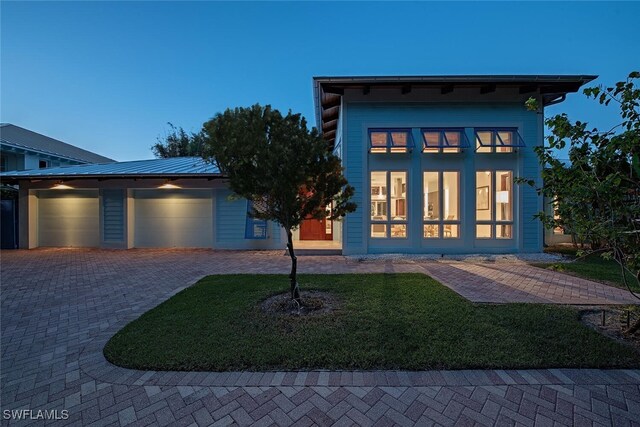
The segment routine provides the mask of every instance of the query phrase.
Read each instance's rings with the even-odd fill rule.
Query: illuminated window
[[[558,211],[558,201],[554,200],[552,205],[553,211],[553,219],[558,222],[561,218]],[[559,226],[553,228],[553,234],[560,235],[564,235],[565,233],[563,228]]]
[[[369,131],[370,153],[405,153],[410,152],[414,145],[412,135],[410,129],[370,129]]]
[[[373,171],[370,175],[371,213],[370,219],[371,223],[370,237],[374,238],[407,238],[407,171]]]
[[[460,197],[459,172],[455,171],[445,171],[441,172],[431,171],[424,171],[423,176],[423,237],[428,239],[437,238],[460,238]]]
[[[476,176],[476,239],[513,239],[513,175],[512,171],[477,171]]]

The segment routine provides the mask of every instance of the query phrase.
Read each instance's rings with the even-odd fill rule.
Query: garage
[[[160,190],[154,189],[152,190],[134,190],[134,247],[143,248],[175,247],[198,248],[213,248],[213,190],[186,189],[170,190],[164,189]]]
[[[7,172],[2,173],[3,184],[18,186],[19,246],[28,250],[40,246],[63,247],[70,246],[118,249],[146,248],[282,249],[280,229],[269,225],[266,233],[255,233],[255,223],[247,216],[247,200],[229,197],[233,194],[216,166],[198,157],[176,157],[115,163],[93,164]]]
[[[63,247],[100,247],[99,220],[99,203],[98,190],[50,190],[38,192],[37,226],[38,246]]]

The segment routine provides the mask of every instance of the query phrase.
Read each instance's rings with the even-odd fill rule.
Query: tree
[[[172,123],[168,123],[170,129],[163,138],[158,136],[157,141],[151,148],[155,156],[159,158],[184,157],[196,156],[199,157],[203,154],[204,140],[204,136],[202,132],[188,134],[182,127],[176,128]]]
[[[230,189],[236,194],[253,202],[250,214],[254,218],[276,222],[285,229],[287,236],[287,247],[292,263],[290,278],[291,298],[300,304],[299,286],[297,282],[297,263],[291,234],[307,217],[337,219],[356,209],[355,204],[349,201],[354,192],[344,176],[340,158],[331,153],[327,144],[315,128],[309,130],[305,119],[299,114],[288,113],[285,117],[278,110],[256,104],[247,108],[228,109],[204,124],[206,139],[204,157],[218,166],[221,172],[228,178]]]
[[[577,240],[591,243],[591,252],[600,252],[603,257],[615,260],[620,266],[624,282],[631,293],[635,295],[627,283],[626,270],[640,283],[640,90],[635,83],[640,77],[640,72],[631,72],[627,79],[611,87],[598,86],[584,89],[584,94],[604,106],[615,105],[620,109],[621,122],[611,129],[603,131],[596,128],[589,128],[587,123],[578,121],[572,122],[565,113],[544,120],[550,133],[546,138],[548,146],[534,148],[543,169],[543,186],[535,189],[554,203],[558,217],[541,212],[536,215],[547,228],[560,227],[575,235]],[[569,146],[569,164],[565,163],[556,158],[555,151]],[[526,102],[529,109],[537,111],[538,105],[534,98]],[[628,331],[633,333],[640,328],[640,320]],[[534,181],[527,181],[530,185],[535,186]]]

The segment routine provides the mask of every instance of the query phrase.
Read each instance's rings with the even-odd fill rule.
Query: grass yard
[[[607,338],[581,324],[576,309],[535,304],[474,305],[434,280],[422,274],[351,274],[347,275],[301,275],[299,280],[303,289],[316,289],[333,293],[342,303],[339,311],[315,317],[293,318],[268,315],[260,311],[260,300],[287,289],[288,281],[285,275],[231,275],[209,276],[146,313],[117,333],[105,346],[104,353],[109,361],[123,367],[157,370],[291,370],[321,368],[332,369],[405,369],[409,370],[477,368],[616,367],[640,367],[640,356],[631,349]]]
[[[551,269],[563,272],[588,279],[605,283],[620,288],[626,289],[622,278],[622,274],[619,266],[614,260],[605,260],[598,254],[594,254],[568,263],[535,263],[533,265],[543,268]],[[631,288],[636,291],[640,291],[640,288],[631,274],[628,271],[626,274],[628,282]]]

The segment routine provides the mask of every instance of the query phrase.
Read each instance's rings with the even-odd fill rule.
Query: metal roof
[[[157,159],[95,164],[90,164],[67,166],[33,170],[15,171],[0,173],[0,178],[4,181],[17,181],[23,179],[107,178],[175,178],[179,177],[188,178],[202,178],[221,177],[219,170],[215,165],[205,162],[201,157],[178,157],[174,158]]]
[[[0,143],[5,146],[21,150],[26,150],[79,162],[86,163],[99,163],[114,162],[114,160],[69,144],[9,123],[2,123],[0,126]]]
[[[431,87],[440,88],[442,96],[451,93],[456,87],[473,88],[478,88],[481,95],[493,92],[498,87],[506,87],[517,88],[522,95],[529,93],[539,93],[542,97],[543,106],[562,101],[567,93],[577,91],[583,85],[595,79],[597,75],[440,75],[438,76],[347,76],[335,77],[325,76],[313,78],[313,84],[316,122],[324,137],[332,146],[335,142],[338,118],[340,114],[341,100],[345,89],[361,89],[364,95],[368,94],[372,87],[398,88],[404,94],[411,92],[412,88]]]

